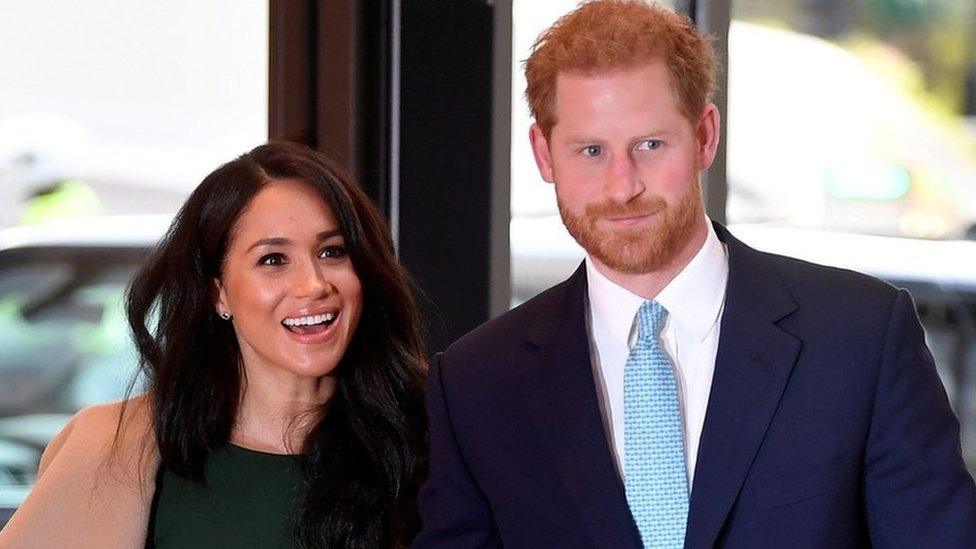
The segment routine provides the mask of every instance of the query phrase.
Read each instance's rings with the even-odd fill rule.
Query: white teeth
[[[335,313],[324,313],[326,314],[304,316],[295,318],[287,318],[283,320],[283,324],[287,326],[302,326],[315,325],[332,322],[335,317]]]

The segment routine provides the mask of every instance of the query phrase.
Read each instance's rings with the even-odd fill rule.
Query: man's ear
[[[213,289],[213,299],[215,306],[216,313],[219,315],[228,314],[232,314],[231,310],[228,304],[226,290],[222,282],[219,278],[212,279]]]
[[[714,161],[720,137],[720,115],[716,105],[709,103],[703,107],[698,120],[696,131],[696,136],[698,147],[698,170],[701,171],[708,169]]]
[[[554,183],[554,172],[551,154],[549,149],[549,145],[544,133],[538,124],[533,124],[530,129],[529,136],[536,164],[542,178],[549,183]]]

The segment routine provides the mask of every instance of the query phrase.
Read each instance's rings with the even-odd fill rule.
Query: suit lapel
[[[585,529],[594,545],[610,547],[640,547],[639,538],[628,508],[624,491],[612,459],[596,394],[585,323],[585,298],[586,282],[585,269],[582,265],[571,278],[553,290],[550,298],[553,305],[526,336],[534,351],[527,361],[522,385],[527,404],[540,437],[547,443],[566,491],[576,506]]]
[[[700,444],[689,513],[689,520],[685,548],[712,547],[737,497],[789,379],[800,348],[798,340],[778,327],[775,323],[796,310],[796,304],[776,273],[752,250],[731,236],[723,227],[716,225],[718,236],[727,244],[729,253],[729,276],[714,375]]]

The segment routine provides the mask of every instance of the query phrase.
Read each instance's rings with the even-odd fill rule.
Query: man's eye
[[[319,255],[320,258],[341,258],[347,256],[347,251],[345,247],[341,245],[334,245],[323,248]]]
[[[261,265],[276,266],[280,266],[285,264],[285,256],[280,253],[271,253],[262,256],[258,262]]]
[[[582,150],[581,148],[581,153],[585,156],[594,157],[599,156],[602,152],[602,147],[595,145],[585,146]]]
[[[659,140],[653,139],[647,139],[649,140],[644,140],[638,143],[637,149],[642,150],[655,150],[661,147],[663,143]]]

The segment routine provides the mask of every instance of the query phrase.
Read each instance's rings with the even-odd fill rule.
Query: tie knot
[[[638,338],[643,341],[648,341],[659,337],[664,325],[664,318],[666,311],[659,303],[653,300],[647,300],[641,306],[637,314],[638,326]]]

